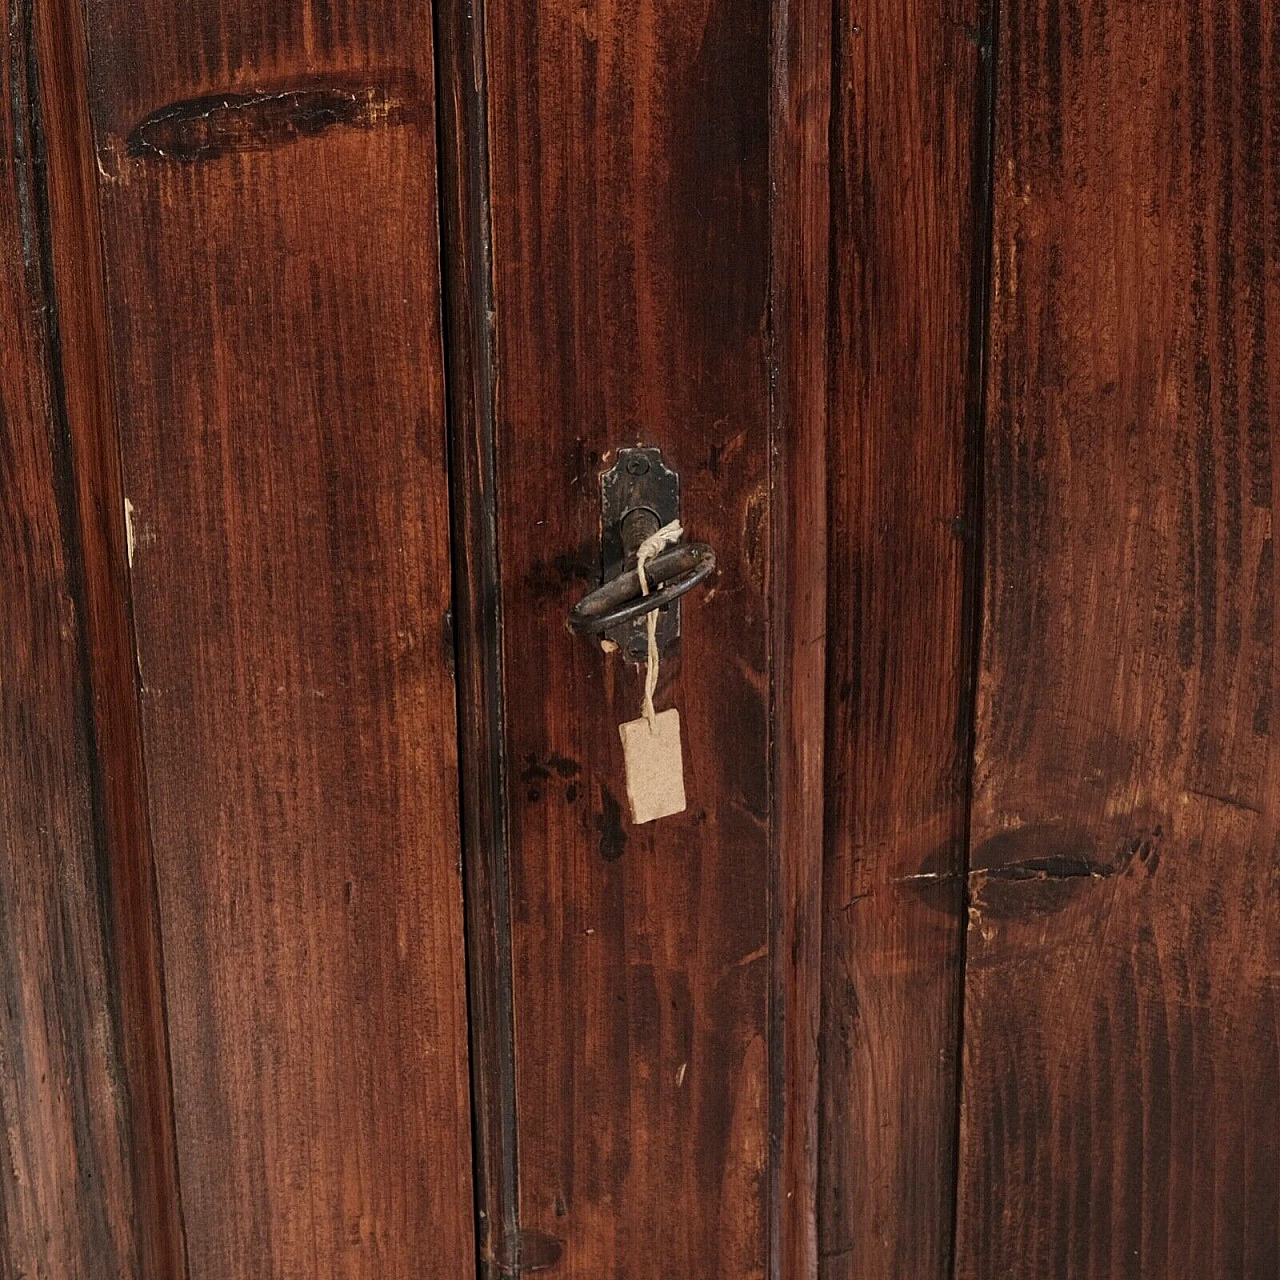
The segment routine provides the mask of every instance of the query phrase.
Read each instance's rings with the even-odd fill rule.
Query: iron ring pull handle
[[[598,635],[670,604],[712,576],[716,570],[716,558],[713,549],[705,543],[681,543],[664,550],[646,564],[646,576],[651,588],[647,596],[642,593],[638,573],[634,568],[620,574],[587,595],[574,606],[569,615],[569,626],[579,634]]]

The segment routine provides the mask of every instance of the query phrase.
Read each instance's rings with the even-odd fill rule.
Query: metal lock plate
[[[602,529],[602,582],[608,582],[634,566],[635,552],[643,540],[657,530],[680,517],[680,483],[678,474],[664,464],[659,448],[620,448],[615,466],[601,475]],[[605,633],[607,638],[617,644],[629,660],[644,664],[647,650],[646,623],[640,616]],[[658,613],[656,637],[660,651],[665,651],[680,635],[680,601],[674,601]]]

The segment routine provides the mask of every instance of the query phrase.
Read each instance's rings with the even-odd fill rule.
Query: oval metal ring
[[[655,556],[646,566],[646,576],[652,588],[648,596],[641,595],[639,575],[634,569],[619,575],[586,596],[575,605],[569,616],[570,628],[581,634],[594,635],[603,633],[655,609],[664,607],[707,579],[716,571],[715,553],[709,545],[701,543],[677,544]]]

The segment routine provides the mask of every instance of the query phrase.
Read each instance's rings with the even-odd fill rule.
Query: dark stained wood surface
[[[59,0],[13,9],[0,70],[0,621],[6,655],[0,686],[0,1274],[202,1280],[274,1275],[519,1276],[931,1280],[1274,1277],[1280,1268],[1280,749],[1275,748],[1274,434],[1280,378],[1269,335],[1280,295],[1280,22],[1268,0],[1006,1],[1000,19],[994,239],[987,243],[993,17],[982,0],[951,10],[786,0],[623,6],[576,0],[289,5]],[[598,574],[598,477],[622,443],[658,444],[683,475],[685,526],[720,553],[715,589],[691,598],[657,698],[683,715],[689,811],[641,829],[627,823],[617,723],[638,713],[641,673],[565,630],[565,614]],[[471,989],[465,993],[461,858],[466,856]],[[472,1194],[468,997],[478,1144]],[[435,63],[440,67],[442,168],[436,180]]]
[[[1280,1269],[1280,749],[1277,745],[1274,542],[1280,361],[1273,330],[1280,303],[1280,24],[1273,6],[1254,0],[1100,5],[1014,0],[1002,14],[985,522],[985,593],[974,798],[957,1275],[988,1277],[1274,1277]]]
[[[105,236],[110,338],[128,517],[150,813],[158,875],[183,1211],[192,1280],[277,1275],[368,1277],[463,1276],[474,1269],[454,701],[451,673],[450,578],[436,222],[431,13],[379,0],[330,6],[93,0],[88,9],[93,114]]]
[[[774,6],[772,34],[770,351],[771,355],[770,548],[771,767],[773,788],[771,886],[769,1276],[774,1280],[815,1278],[818,1272],[819,1075],[825,791],[823,722],[826,672],[828,398],[830,207],[830,104],[832,100],[831,10],[827,0],[783,0]]]
[[[143,1207],[133,1196],[133,1151],[119,994],[112,959],[112,921],[98,791],[94,784],[94,732],[87,657],[85,590],[55,311],[52,306],[45,130],[36,70],[38,38],[29,9],[18,9],[6,20],[0,42],[0,338],[0,871],[0,1274],[7,1277],[74,1276],[95,1280],[144,1274],[134,1226]]]
[[[478,1245],[482,1280],[513,1275],[520,1259],[514,1033],[512,993],[507,790],[509,783],[503,730],[502,603],[496,516],[492,270],[484,5],[477,0],[437,0],[435,5],[440,127],[441,229],[453,521],[454,629],[457,664],[463,853],[466,893],[468,979]]]
[[[950,9],[912,3],[838,4],[832,143],[831,524],[827,749],[827,850],[824,883],[820,1239],[822,1276],[834,1280],[943,1280],[950,1267],[970,691],[974,449],[980,368],[988,97],[984,90],[990,17],[976,0]]]
[[[55,298],[59,402],[65,419],[74,484],[79,552],[83,566],[83,614],[94,728],[93,777],[109,916],[110,966],[119,1007],[124,1085],[120,1092],[131,1137],[138,1280],[167,1280],[185,1275],[163,988],[163,959],[144,779],[119,454],[110,369],[96,169],[89,111],[84,13],[78,0],[61,0],[32,7],[41,107],[50,278]]]
[[[580,1280],[650,1276],[761,1277],[766,1269],[769,1061],[770,688],[765,585],[770,551],[768,372],[770,6],[759,0],[625,6],[564,0],[496,0],[487,6],[495,280],[498,498],[511,834],[511,873],[522,1266]],[[643,828],[628,823],[618,724],[639,714],[641,673],[566,630],[567,610],[599,577],[599,475],[622,444],[658,445],[683,479],[683,518],[690,537],[714,543],[721,570],[716,590],[687,598],[680,649],[663,662],[657,704],[680,708],[689,810]]]

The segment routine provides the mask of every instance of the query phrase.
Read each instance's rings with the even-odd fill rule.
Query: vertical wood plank
[[[973,445],[979,406],[985,266],[990,16],[981,0],[944,10],[915,3],[840,3],[835,43],[836,91],[832,130],[832,311],[829,468],[831,533],[826,777],[828,807],[823,926],[822,1131],[819,1214],[822,1275],[833,1280],[940,1280],[949,1273],[954,1186],[962,899],[971,695],[975,460]]]
[[[985,548],[986,585],[978,715],[967,983],[958,1275],[969,1277],[1273,1277],[1280,1266],[1280,831],[1274,519],[1280,368],[1273,328],[1280,300],[1280,25],[1273,5],[1259,0],[1076,4],[1075,0],[1012,0],[1002,18]]]
[[[770,601],[772,826],[770,1068],[770,1276],[777,1280],[815,1280],[818,1274],[819,1058],[821,999],[826,638],[829,298],[831,233],[830,146],[833,11],[830,0],[782,0],[774,6],[772,35],[770,336],[771,340],[771,548]]]
[[[144,1208],[134,1197],[127,1074],[112,953],[113,926],[93,778],[94,736],[87,667],[84,572],[81,560],[52,288],[44,132],[37,73],[37,35],[30,6],[13,6],[0,36],[0,351],[0,769],[0,1274],[8,1276],[77,1276],[95,1280],[141,1273],[134,1223]]]
[[[95,793],[110,918],[110,964],[118,996],[125,1103],[131,1140],[139,1278],[181,1277],[185,1267],[163,988],[163,960],[142,758],[134,636],[132,631],[118,433],[114,417],[97,182],[89,107],[86,33],[80,0],[55,0],[32,6],[33,33],[40,71],[40,116],[48,206],[49,269],[54,290],[59,401],[65,419],[74,481],[78,543],[84,582],[83,622],[92,705]]]
[[[93,115],[105,237],[111,349],[121,435],[147,769],[164,942],[179,1164],[192,1280],[263,1274],[390,1278],[474,1270],[454,702],[449,628],[450,578],[441,349],[430,9],[373,0],[322,6],[91,0],[88,11]]]
[[[476,1141],[475,1168],[479,1259],[483,1278],[514,1275],[520,1260],[516,1102],[507,805],[509,778],[505,753],[502,672],[503,603],[497,528],[492,234],[490,212],[487,68],[485,58],[485,8],[481,0],[438,0],[435,6],[441,147],[440,172],[450,451],[463,849],[466,890],[472,1090]]]
[[[751,1278],[766,1273],[769,1070],[770,676],[766,610],[770,534],[768,373],[770,6],[761,0],[619,3],[609,0],[496,0],[487,7],[496,320],[498,515],[504,601],[504,668],[511,789],[511,879],[523,1266],[581,1280],[648,1275]],[[599,476],[621,444],[656,444],[682,476],[685,529],[716,546],[721,572],[715,592],[687,599],[679,650],[664,658],[658,704],[681,710],[689,811],[646,827],[629,825],[617,724],[638,714],[641,673],[566,631],[567,610],[599,579]]]

